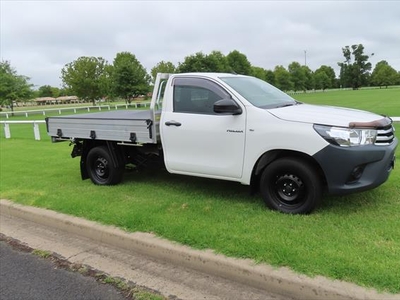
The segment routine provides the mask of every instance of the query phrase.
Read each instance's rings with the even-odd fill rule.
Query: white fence
[[[35,140],[39,140],[41,139],[39,127],[39,124],[42,124],[46,122],[43,120],[36,120],[34,121],[0,121],[0,123],[4,124],[4,128],[5,138],[7,139],[11,138],[10,124],[31,124],[33,125],[33,129],[34,135]]]
[[[49,109],[32,110],[26,111],[19,111],[19,110],[11,112],[11,111],[4,112],[0,112],[0,115],[5,115],[8,120],[10,116],[23,116],[27,117],[30,115],[41,114],[44,116],[50,112],[58,112],[59,115],[63,112],[69,111],[75,113],[78,111],[86,110],[88,112],[95,110],[101,111],[102,110],[111,110],[111,108],[116,110],[120,107],[123,107],[127,109],[130,108],[146,107],[150,105],[150,102],[133,102],[135,103],[127,104],[105,105],[98,106],[74,107],[55,108]]]
[[[43,120],[36,120],[34,121],[0,121],[0,124],[4,124],[4,128],[5,138],[7,139],[11,138],[10,124],[32,124],[33,126],[33,131],[35,140],[39,140],[41,139],[39,127],[39,124],[42,124],[46,122]],[[395,122],[400,122],[400,117],[392,117],[392,120]]]

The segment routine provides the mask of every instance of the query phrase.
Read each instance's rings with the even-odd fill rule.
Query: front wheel
[[[86,164],[88,174],[91,180],[94,184],[101,185],[113,185],[118,184],[122,180],[123,170],[120,166],[116,167],[114,166],[110,155],[106,147],[100,146],[91,149],[88,154]]]
[[[272,209],[291,214],[306,214],[311,212],[318,206],[321,201],[322,195],[322,188],[321,181],[314,168],[307,163],[298,159],[292,158],[282,158],[273,162],[265,168],[261,177],[260,187],[261,193],[267,206]]]

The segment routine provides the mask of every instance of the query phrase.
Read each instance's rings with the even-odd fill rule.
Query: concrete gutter
[[[298,274],[287,268],[276,268],[263,264],[256,264],[250,260],[229,258],[215,253],[210,250],[204,251],[196,250],[159,238],[152,234],[139,232],[129,233],[115,227],[102,225],[94,222],[44,209],[21,205],[5,200],[0,200],[0,215],[22,219],[91,239],[97,242],[132,251],[154,258],[208,274],[216,275],[230,280],[268,291],[269,292],[297,299],[356,299],[370,300],[385,299],[400,299],[400,294],[395,295],[384,293],[379,293],[375,290],[362,288],[354,284],[328,279],[320,276],[313,278]]]

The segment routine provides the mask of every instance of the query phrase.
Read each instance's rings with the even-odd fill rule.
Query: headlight
[[[324,139],[333,144],[346,147],[365,145],[374,144],[376,139],[377,134],[377,130],[371,129],[367,129],[345,128],[328,126],[320,125],[314,125],[314,128]]]

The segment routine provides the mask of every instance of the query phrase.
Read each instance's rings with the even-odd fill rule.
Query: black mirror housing
[[[240,106],[232,99],[222,99],[215,102],[213,108],[214,112],[218,114],[238,115],[242,114],[242,110]]]

